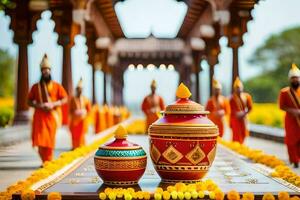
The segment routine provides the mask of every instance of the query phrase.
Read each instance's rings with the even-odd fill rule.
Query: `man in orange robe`
[[[287,146],[289,158],[290,162],[293,163],[295,168],[299,168],[300,154],[300,71],[294,63],[292,68],[289,72],[290,87],[283,88],[280,92],[279,99],[279,107],[286,112],[285,119],[285,142]]]
[[[237,77],[234,83],[234,91],[230,99],[230,108],[231,112],[230,117],[230,126],[232,130],[232,140],[241,143],[243,143],[247,135],[248,136],[249,135],[249,131],[247,127],[247,114],[251,111],[252,107],[252,97],[247,93],[243,92],[243,85],[239,78]]]
[[[83,87],[82,83],[82,79],[81,78],[76,88],[76,96],[72,97],[70,101],[70,121],[69,128],[71,133],[72,139],[72,145],[73,149],[85,145],[85,134],[88,130],[88,114],[89,114],[91,110],[91,106],[90,102],[87,98],[82,95],[82,91]]]
[[[57,128],[60,126],[62,121],[61,106],[67,102],[67,93],[61,85],[56,82],[51,80],[51,66],[48,60],[47,55],[44,55],[43,59],[40,65],[42,74],[41,79],[38,83],[34,84],[31,89],[28,96],[28,104],[35,109],[33,117],[32,128],[32,146],[38,146],[38,151],[41,158],[43,162],[52,160],[53,156],[53,150],[55,146],[55,137]]]
[[[227,115],[229,115],[230,109],[228,100],[223,96],[221,94],[222,89],[222,85],[216,80],[214,78],[213,83],[213,95],[208,101],[206,107],[206,111],[207,109],[210,113],[208,116],[208,118],[218,126],[219,132],[219,136],[222,137],[224,133],[225,117]]]
[[[158,119],[158,116],[159,112],[165,109],[163,98],[156,94],[156,86],[157,88],[156,82],[154,79],[151,84],[151,94],[145,97],[142,103],[141,108],[144,113],[146,116],[146,132],[148,132],[148,129],[150,125]]]

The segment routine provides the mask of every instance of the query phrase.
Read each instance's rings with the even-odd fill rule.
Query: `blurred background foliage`
[[[262,67],[262,73],[258,76],[254,77],[250,79],[245,83],[245,87],[249,93],[253,96],[254,101],[258,103],[262,103],[277,102],[277,100],[280,89],[289,85],[288,78],[288,72],[293,62],[299,67],[300,61],[300,42],[299,38],[300,34],[300,27],[295,27],[286,30],[278,34],[275,34],[269,37],[262,46],[257,49],[256,50],[253,55],[249,62],[253,64],[253,66]]]
[[[17,5],[16,4],[10,0],[0,0],[0,11],[5,9],[6,8],[12,9],[13,8]]]
[[[2,127],[6,126],[11,123],[11,122],[13,118],[13,113],[14,107],[13,100],[15,81],[15,61],[13,57],[6,51],[0,49],[0,83],[1,81],[0,88],[0,127]]]

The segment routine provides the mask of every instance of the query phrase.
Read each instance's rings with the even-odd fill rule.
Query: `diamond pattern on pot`
[[[216,145],[208,154],[207,156],[209,161],[209,164],[212,165],[212,163],[215,157],[216,153]]]
[[[150,152],[150,155],[154,162],[157,163],[161,156],[161,153],[160,152],[154,144],[153,143],[152,148]]]
[[[170,163],[174,164],[180,160],[183,156],[178,150],[171,145],[163,152],[162,156],[163,155],[165,159],[167,159]]]
[[[205,158],[205,154],[201,148],[200,149],[199,145],[198,145],[190,151],[185,157],[192,163],[196,165],[197,164],[202,160]]]

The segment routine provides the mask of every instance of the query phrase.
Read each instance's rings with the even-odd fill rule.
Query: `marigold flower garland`
[[[281,160],[275,156],[274,155],[270,155],[265,153],[261,150],[252,149],[244,145],[237,142],[233,142],[222,140],[220,137],[218,140],[219,143],[236,152],[246,157],[256,163],[264,164],[265,165],[269,167],[274,169],[274,171],[270,174],[273,178],[274,177],[280,178],[298,187],[300,187],[300,176],[298,175],[294,172]]]

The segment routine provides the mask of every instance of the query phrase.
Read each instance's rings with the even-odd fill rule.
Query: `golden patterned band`
[[[119,147],[105,146],[101,146],[103,147],[99,147],[99,149],[103,149],[114,150],[130,150],[141,149],[141,147],[140,146],[136,146],[124,147]]]
[[[146,155],[144,156],[130,157],[112,157],[98,156],[94,156],[95,158],[103,160],[114,160],[118,161],[121,160],[121,161],[125,159],[131,159],[129,160],[136,159],[142,159],[147,157]]]
[[[199,129],[175,129],[171,128],[169,129],[150,129],[149,134],[151,136],[166,136],[185,137],[216,137],[219,135],[217,127],[216,129],[205,129],[207,130]]]
[[[166,179],[162,179],[162,182],[165,183],[176,183],[180,182],[187,183],[193,183],[198,182],[202,179],[192,180],[174,180]]]
[[[135,185],[139,183],[136,181],[105,181],[104,184],[107,185]]]
[[[97,170],[111,170],[122,169],[133,170],[145,168],[147,163],[147,159],[131,160],[118,160],[112,161],[114,160],[109,160],[95,159],[95,166]]]
[[[187,105],[179,104],[174,104],[168,105],[165,112],[163,113],[168,114],[209,114],[209,112],[204,110],[204,107],[202,105],[195,103],[191,104],[185,104]]]
[[[209,137],[218,136],[219,134],[218,127],[214,125],[206,126],[205,125],[205,129],[203,126],[171,126],[167,125],[161,126],[163,125],[158,126],[156,125],[152,125],[149,129],[149,134],[150,136],[155,135],[164,135],[182,137]]]
[[[180,166],[164,165],[155,165],[156,170],[160,171],[164,171],[169,172],[170,170],[179,172],[187,173],[187,170],[192,171],[202,171],[206,172],[209,168],[209,166]]]

